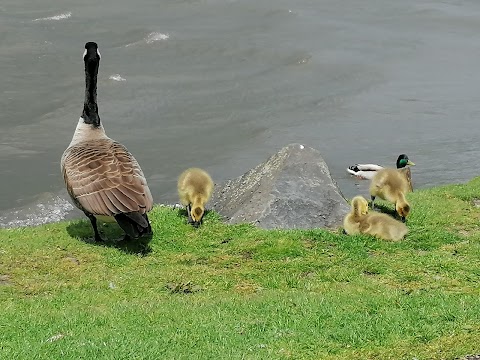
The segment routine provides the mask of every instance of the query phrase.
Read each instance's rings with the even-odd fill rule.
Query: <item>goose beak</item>
[[[415,166],[415,162],[414,164],[413,162],[409,160],[407,163],[407,165],[414,166]]]

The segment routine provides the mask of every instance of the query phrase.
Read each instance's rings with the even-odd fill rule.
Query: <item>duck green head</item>
[[[397,168],[403,168],[408,165],[413,166],[415,165],[412,161],[411,162],[406,154],[400,154],[398,158],[396,164]]]

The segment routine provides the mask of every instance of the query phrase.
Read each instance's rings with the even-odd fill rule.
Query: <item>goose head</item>
[[[90,124],[96,127],[100,127],[100,118],[98,114],[97,95],[97,79],[99,64],[101,57],[97,43],[93,42],[86,42],[83,57],[85,68],[85,81],[86,83],[84,109],[82,115],[83,120],[86,124]]]

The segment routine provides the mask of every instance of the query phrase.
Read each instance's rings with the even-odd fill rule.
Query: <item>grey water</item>
[[[399,153],[406,153],[418,165],[412,169],[415,188],[422,188],[440,184],[463,182],[480,174],[478,163],[480,152],[478,119],[480,115],[480,1],[374,0],[135,0],[74,1],[70,0],[2,0],[0,9],[0,212],[7,213],[27,206],[36,202],[54,204],[47,209],[55,209],[56,197],[64,188],[59,161],[72,136],[83,107],[84,79],[82,55],[85,41],[97,41],[102,56],[98,82],[99,111],[108,135],[126,145],[141,164],[156,203],[176,202],[176,178],[186,167],[197,166],[207,169],[217,183],[241,175],[289,143],[297,142],[320,150],[340,188],[347,198],[365,192],[368,184],[349,176],[345,170],[350,164],[367,162],[393,166]]]

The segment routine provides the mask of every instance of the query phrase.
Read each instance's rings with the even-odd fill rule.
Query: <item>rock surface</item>
[[[229,181],[215,188],[211,202],[213,209],[222,215],[228,223],[252,223],[262,228],[270,229],[277,228],[297,228],[301,229],[326,227],[330,228],[341,226],[344,217],[351,209],[331,176],[328,168],[319,151],[299,144],[290,144],[264,162],[240,177]]]

